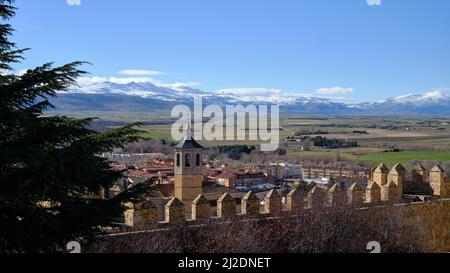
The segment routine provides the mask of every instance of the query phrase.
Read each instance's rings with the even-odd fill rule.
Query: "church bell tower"
[[[184,202],[189,202],[195,199],[200,194],[202,194],[202,183],[203,179],[202,172],[202,152],[204,148],[192,138],[191,130],[189,126],[186,129],[186,137],[174,147],[174,175],[175,179],[174,196]]]

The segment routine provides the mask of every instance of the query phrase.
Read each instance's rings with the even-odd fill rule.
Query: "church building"
[[[174,196],[183,202],[188,204],[200,194],[202,194],[202,184],[203,180],[202,169],[202,152],[204,148],[192,138],[192,135],[189,126],[186,130],[186,136],[182,141],[175,146],[174,157],[174,176],[175,180],[174,191]]]

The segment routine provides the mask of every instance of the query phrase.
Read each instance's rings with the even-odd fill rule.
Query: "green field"
[[[171,134],[163,131],[150,130],[146,130],[144,134],[142,136],[146,138],[157,139],[155,140],[163,139],[170,142],[174,140],[172,139]]]
[[[388,152],[376,153],[364,155],[359,156],[358,159],[364,161],[382,162],[387,164],[391,164],[400,163],[404,164],[411,160],[433,160],[450,161],[450,152],[441,152],[423,151],[417,152],[419,151],[406,151],[404,152]]]

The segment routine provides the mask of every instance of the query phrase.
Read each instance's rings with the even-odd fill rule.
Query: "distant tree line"
[[[224,145],[220,146],[217,146],[216,149],[221,153],[233,152],[236,153],[244,153],[248,154],[252,151],[256,149],[256,147],[252,145],[253,146],[243,145]]]
[[[114,127],[124,126],[128,124],[129,124],[129,122],[113,120],[101,119],[95,119],[90,122],[89,127],[91,129],[99,131],[107,131]],[[173,121],[171,120],[160,120],[156,121],[144,121],[139,123],[144,126],[159,125],[169,125],[173,123]]]
[[[320,136],[318,136],[312,139],[313,143],[314,146],[319,147],[323,147],[332,149],[337,148],[341,148],[358,147],[358,144],[356,140],[352,140],[334,139],[330,139]]]
[[[324,130],[302,130],[295,133],[296,136],[307,135],[320,135],[329,134],[329,132]]]
[[[250,146],[246,145],[222,145],[214,148],[219,154],[226,154],[232,159],[236,160],[240,159],[241,155],[244,154],[249,154],[257,148],[253,145]]]

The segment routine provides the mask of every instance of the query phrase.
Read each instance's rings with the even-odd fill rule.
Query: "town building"
[[[302,165],[298,164],[280,163],[271,163],[268,168],[269,173],[277,179],[279,180],[286,179],[297,179],[301,177],[302,175]]]
[[[369,173],[368,169],[357,167],[359,168],[350,169],[341,167],[319,166],[311,165],[307,165],[302,167],[302,179],[318,179],[325,178],[329,179],[332,177],[368,177]]]

